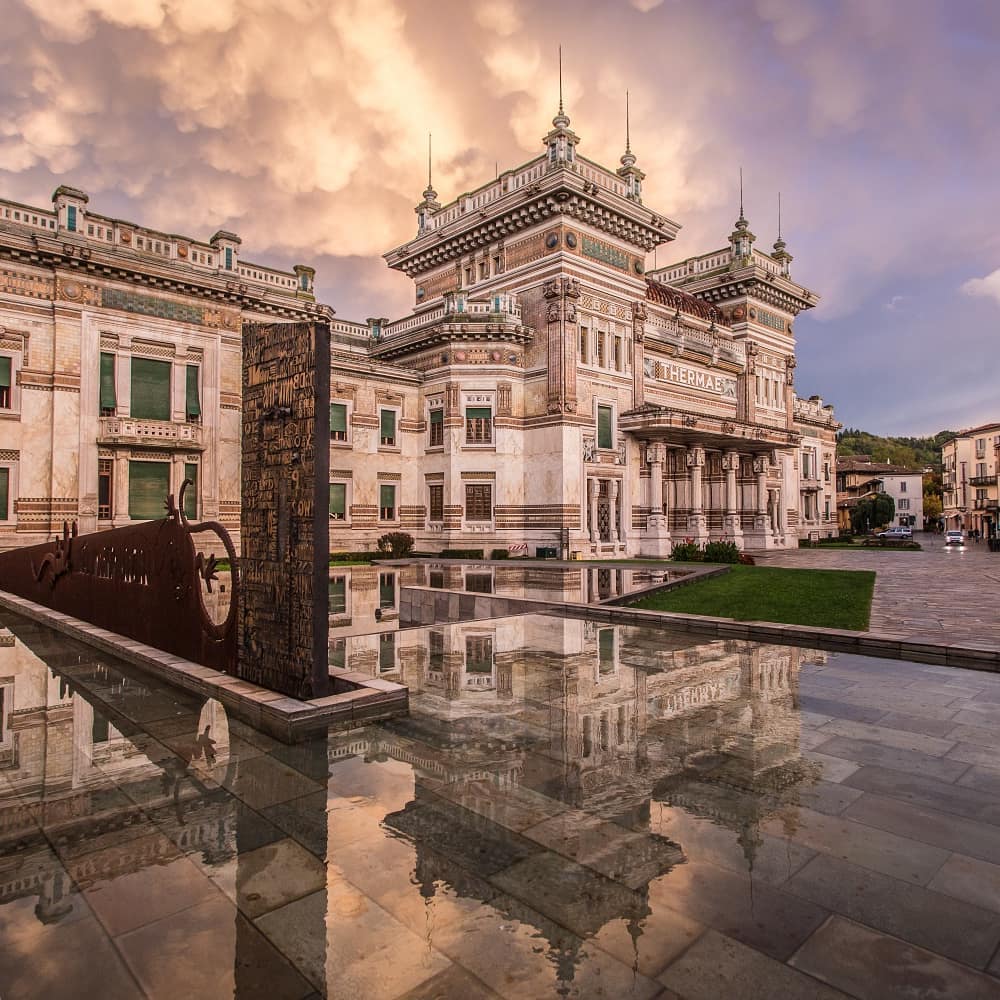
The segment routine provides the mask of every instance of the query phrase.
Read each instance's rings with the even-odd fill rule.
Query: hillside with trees
[[[872,461],[901,465],[916,469],[931,468],[937,472],[941,470],[941,446],[956,436],[956,432],[946,430],[929,437],[883,437],[849,427],[837,435],[837,457],[846,457],[862,454],[870,456]]]

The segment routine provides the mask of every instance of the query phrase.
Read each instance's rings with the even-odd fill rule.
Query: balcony
[[[177,421],[166,421],[116,416],[99,418],[98,445],[109,445],[150,446],[174,450],[203,450],[203,429],[200,424]]]
[[[970,477],[968,481],[968,485],[975,487],[987,487],[995,485],[997,482],[997,474],[995,473],[991,475]]]
[[[987,498],[981,498],[973,500],[974,509],[979,510],[994,510],[998,508],[998,500]]]

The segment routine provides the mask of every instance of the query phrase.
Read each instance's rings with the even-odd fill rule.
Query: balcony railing
[[[991,486],[996,484],[997,480],[997,476],[995,473],[991,475],[970,477],[968,481],[969,485],[976,487]]]
[[[203,429],[201,424],[177,421],[165,421],[118,416],[99,418],[98,444],[140,444],[157,445],[161,447],[183,449],[202,449]]]

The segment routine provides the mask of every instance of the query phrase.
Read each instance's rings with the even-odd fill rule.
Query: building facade
[[[680,225],[642,204],[643,173],[629,148],[614,171],[581,156],[568,116],[560,109],[537,158],[444,205],[429,183],[417,207],[416,237],[386,254],[388,265],[413,279],[414,311],[403,319],[345,323],[314,301],[312,269],[279,272],[240,260],[238,236],[221,231],[205,244],[92,214],[82,191],[58,188],[51,212],[0,203],[0,326],[0,477],[6,467],[6,503],[0,503],[0,546],[49,538],[65,519],[79,520],[81,532],[158,515],[164,493],[193,478],[192,510],[237,532],[239,515],[240,326],[245,319],[325,319],[332,329],[330,519],[333,550],[370,549],[387,530],[411,532],[419,550],[550,550],[589,557],[666,556],[678,540],[728,539],[747,549],[780,548],[837,531],[831,478],[837,426],[830,406],[796,397],[794,319],[818,297],[790,278],[791,257],[780,235],[771,254],[758,250],[742,210],[726,247],[646,274],[646,255],[674,238]]]
[[[843,530],[851,530],[851,512],[860,500],[885,492],[894,499],[895,513],[889,527],[909,527],[915,530],[922,530],[924,526],[923,501],[923,472],[892,464],[872,462],[869,455],[848,456],[837,460],[837,506],[839,525]]]
[[[999,532],[1000,515],[1000,423],[994,422],[961,431],[957,436],[942,447],[943,489],[943,518],[945,529],[958,529],[971,533],[977,531],[982,538],[996,538]]]

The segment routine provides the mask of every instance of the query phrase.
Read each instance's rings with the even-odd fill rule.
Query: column
[[[688,531],[697,542],[706,541],[708,537],[707,522],[703,509],[702,469],[705,463],[705,453],[703,447],[692,447],[687,450],[687,463],[689,471],[689,478],[691,501],[690,511],[688,519]]]
[[[756,456],[753,461],[753,468],[756,478],[756,494],[757,508],[755,522],[755,528],[761,531],[765,529],[768,510],[768,493],[766,484],[767,476],[767,462],[765,456]]]
[[[588,483],[588,498],[590,517],[590,538],[591,542],[595,543],[599,542],[598,511],[598,503],[599,483],[596,477],[589,477],[587,481]]]
[[[619,498],[620,480],[612,478],[609,482],[609,527],[610,541],[615,545],[619,540],[618,517]]]
[[[778,531],[783,537],[787,537],[788,531],[788,517],[787,504],[785,500],[785,491],[783,485],[776,492],[776,501],[778,505],[777,517],[778,519]]]
[[[737,476],[740,463],[740,457],[738,452],[731,450],[724,453],[723,458],[723,467],[725,474],[725,509],[723,521],[724,533],[732,538],[739,545],[742,541],[742,528],[740,515]]]
[[[647,527],[640,541],[640,555],[655,558],[664,558],[670,555],[672,546],[669,530],[669,520],[663,511],[664,501],[663,475],[666,457],[666,446],[661,443],[653,443],[647,446],[646,453],[647,462],[650,467],[650,512],[647,518]]]

